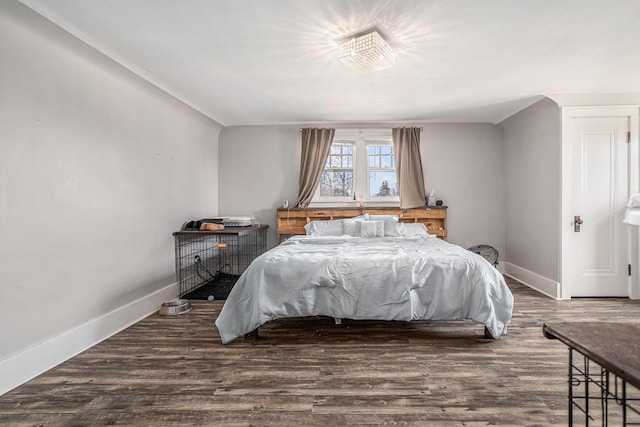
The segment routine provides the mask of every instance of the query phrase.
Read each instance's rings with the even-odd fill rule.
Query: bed
[[[496,340],[505,334],[512,315],[513,297],[500,272],[479,255],[428,234],[423,224],[400,224],[389,219],[377,220],[364,216],[340,221],[319,221],[309,224],[308,235],[294,236],[256,258],[242,275],[230,293],[215,323],[224,344],[257,331],[259,326],[271,320],[290,317],[327,316],[339,319],[404,321],[425,320],[455,320],[470,319],[484,325],[485,333]]]

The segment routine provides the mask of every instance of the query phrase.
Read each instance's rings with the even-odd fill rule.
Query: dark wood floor
[[[510,333],[498,341],[483,339],[483,326],[470,322],[347,322],[339,328],[331,319],[304,318],[273,321],[262,327],[260,341],[237,340],[226,346],[221,345],[213,322],[223,302],[194,301],[194,310],[182,316],[162,317],[155,314],[33,380],[0,397],[0,424],[13,426],[166,425],[320,426],[365,425],[465,426],[490,425],[567,425],[566,382],[567,349],[561,343],[545,339],[540,331],[544,322],[595,320],[631,322],[640,321],[640,302],[626,299],[579,299],[557,302],[508,279],[516,301]]]

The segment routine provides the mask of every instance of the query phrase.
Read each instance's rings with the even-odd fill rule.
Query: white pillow
[[[358,221],[369,220],[369,213],[358,216],[341,220],[343,224],[343,234],[348,235],[355,237],[356,235],[356,222]]]
[[[345,234],[344,231],[343,222],[340,220],[323,220],[321,221],[312,221],[305,225],[304,227],[307,235],[316,236],[340,236]]]
[[[375,237],[384,237],[384,221],[356,221],[356,237],[362,237],[366,238]]]
[[[398,215],[380,215],[370,214],[369,216],[370,220],[380,220],[391,219],[397,223],[399,218]]]
[[[380,220],[384,221],[384,236],[390,236],[394,237],[400,235],[397,230],[398,215],[369,215],[369,220]]]
[[[436,237],[428,233],[426,226],[422,223],[398,223],[397,226],[398,231],[401,236],[427,236]]]

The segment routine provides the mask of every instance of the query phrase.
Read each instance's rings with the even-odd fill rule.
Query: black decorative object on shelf
[[[443,205],[443,201],[441,200],[437,200],[436,202],[436,206],[441,206]]]

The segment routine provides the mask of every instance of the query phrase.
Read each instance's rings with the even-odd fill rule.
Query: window
[[[369,199],[377,198],[399,197],[395,164],[394,149],[393,145],[380,145],[381,141],[377,141],[367,144],[368,160],[368,190]]]
[[[361,201],[371,203],[398,203],[399,199],[394,152],[390,129],[378,130],[337,129],[336,134],[322,174],[320,184],[312,203],[351,203]]]
[[[354,191],[353,187],[354,181],[354,150],[354,146],[352,142],[348,141],[335,141],[335,137],[325,165],[325,168],[322,174],[319,189],[319,193],[321,197],[344,197],[353,198]]]

